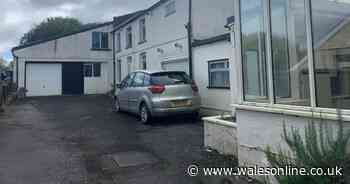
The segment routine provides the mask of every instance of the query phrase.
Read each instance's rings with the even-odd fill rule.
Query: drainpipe
[[[191,79],[193,79],[193,58],[192,41],[192,9],[192,0],[189,0],[189,11],[188,22],[186,26],[185,26],[187,30],[188,39],[188,43],[189,65],[189,74]]]
[[[112,95],[115,95],[116,89],[116,61],[115,46],[115,31],[112,32],[112,36],[113,42],[112,42],[113,47],[112,52],[113,50],[113,88],[114,94]],[[114,19],[113,28],[116,23],[115,17]]]
[[[15,70],[16,74],[16,90],[18,90],[19,86],[18,71],[19,71],[18,68],[19,64],[18,63],[18,56],[15,55],[14,50],[14,49],[11,50],[12,54],[12,55],[16,65],[16,72]]]

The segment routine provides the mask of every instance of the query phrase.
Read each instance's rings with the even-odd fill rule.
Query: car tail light
[[[194,81],[193,81],[191,85],[191,87],[194,92],[198,92],[199,91],[198,87]]]
[[[165,90],[165,86],[163,85],[153,85],[149,87],[149,89],[152,93],[156,94],[160,94],[164,92]]]

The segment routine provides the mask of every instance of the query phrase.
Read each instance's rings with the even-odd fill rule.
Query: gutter
[[[189,11],[188,22],[186,26],[185,26],[187,30],[188,38],[188,45],[189,61],[189,74],[191,79],[193,79],[193,57],[192,40],[192,35],[193,37],[192,30],[192,0],[189,0]]]

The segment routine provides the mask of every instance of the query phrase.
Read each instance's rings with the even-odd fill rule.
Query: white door
[[[27,64],[26,67],[26,82],[27,96],[48,96],[61,95],[62,93],[62,68],[61,64],[51,64],[33,63],[31,64]]]
[[[187,73],[188,75],[189,71],[189,64],[187,59],[181,59],[183,60],[179,60],[167,61],[162,63],[162,69],[166,71],[183,71]]]

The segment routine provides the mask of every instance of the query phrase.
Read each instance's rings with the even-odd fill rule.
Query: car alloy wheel
[[[147,124],[149,122],[150,118],[150,116],[147,106],[143,104],[141,107],[140,112],[140,119],[143,124]]]

